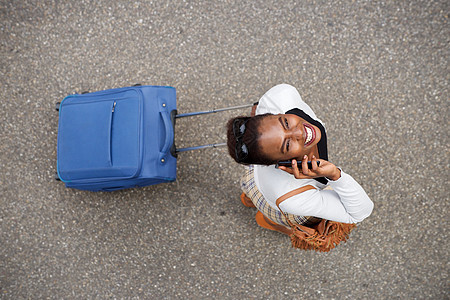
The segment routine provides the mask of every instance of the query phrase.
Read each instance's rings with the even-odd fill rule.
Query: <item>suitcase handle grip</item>
[[[172,144],[174,139],[174,132],[172,124],[170,117],[170,114],[166,111],[160,111],[161,116],[164,124],[165,130],[165,140],[164,145],[161,151],[163,153],[167,153],[171,147]]]

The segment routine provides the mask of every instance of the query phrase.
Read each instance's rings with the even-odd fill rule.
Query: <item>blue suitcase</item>
[[[223,144],[212,144],[188,148],[176,149],[174,141],[175,118],[211,113],[250,106],[246,105],[216,110],[182,114],[178,115],[176,109],[176,88],[164,86],[134,86],[88,93],[69,95],[56,105],[59,112],[59,119],[57,149],[57,179],[63,181],[67,187],[92,191],[113,191],[127,188],[147,186],[176,180],[176,157],[178,152],[225,145]]]
[[[143,186],[176,180],[176,159],[174,151],[174,116],[176,112],[176,92],[173,87],[151,86],[136,86],[82,94],[68,95],[59,105],[59,118],[57,152],[57,168],[58,176],[68,187],[93,191],[109,191],[139,186]]]

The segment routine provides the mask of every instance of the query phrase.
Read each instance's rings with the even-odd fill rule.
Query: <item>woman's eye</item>
[[[285,122],[286,128],[289,128],[289,125],[287,119],[285,119]]]
[[[289,139],[286,143],[286,152],[288,152],[289,151],[290,141]]]

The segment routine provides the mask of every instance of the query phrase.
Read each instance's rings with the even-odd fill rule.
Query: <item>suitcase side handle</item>
[[[169,112],[167,111],[160,111],[160,114],[162,118],[165,129],[165,140],[164,145],[161,151],[163,153],[167,153],[171,147],[173,143],[174,139],[174,132]]]

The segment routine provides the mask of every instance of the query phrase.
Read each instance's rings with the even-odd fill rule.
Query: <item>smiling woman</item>
[[[350,176],[328,161],[326,129],[309,106],[304,102],[295,88],[286,84],[280,84],[269,90],[258,102],[254,116],[233,118],[228,123],[228,152],[239,163],[247,165],[246,173],[242,180],[243,193],[241,200],[245,206],[259,208],[255,219],[260,226],[287,234],[292,234],[292,224],[313,226],[322,220],[326,220],[351,224],[360,222],[370,215],[373,209],[373,203],[359,184]],[[275,167],[276,163],[283,160],[292,160],[292,169],[284,166]]]
[[[258,129],[261,133],[259,140],[260,151],[266,156],[276,161],[291,159],[300,159],[305,155],[315,155],[319,156],[317,150],[317,145],[321,138],[321,133],[318,127],[311,124],[294,114],[282,114],[269,116],[261,123]]]

